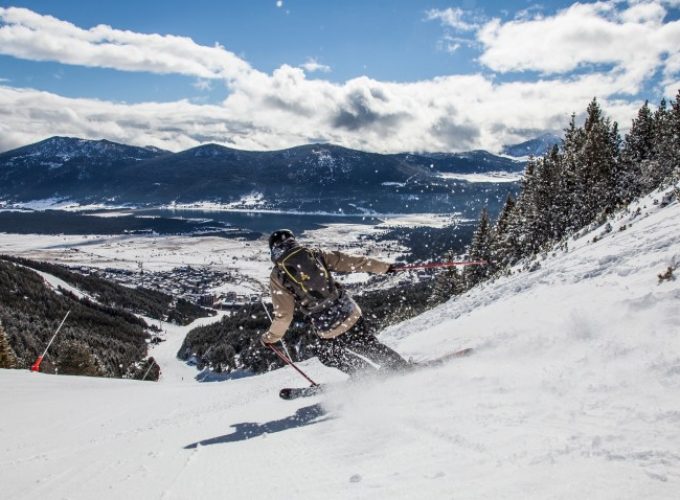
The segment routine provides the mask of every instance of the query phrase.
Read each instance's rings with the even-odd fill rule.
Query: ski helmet
[[[269,246],[270,250],[275,246],[280,244],[285,241],[289,239],[296,239],[292,231],[288,229],[282,229],[275,231],[270,235],[269,240]]]

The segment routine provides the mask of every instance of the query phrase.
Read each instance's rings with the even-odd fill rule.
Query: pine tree
[[[672,102],[669,114],[669,134],[670,148],[669,146],[670,164],[669,168],[672,178],[676,180],[680,179],[680,90],[678,90],[675,101]]]
[[[506,198],[504,205],[500,213],[494,226],[494,232],[496,236],[500,236],[506,234],[508,230],[508,225],[511,213],[513,212],[516,202],[512,194],[510,192]]]
[[[652,164],[654,157],[655,129],[653,116],[646,100],[644,104],[639,110],[637,116],[633,121],[631,128],[625,139],[622,157],[626,165],[627,172],[625,185],[627,201],[631,200],[644,192],[648,192],[653,183],[651,172],[655,169]]]
[[[65,340],[60,346],[59,350],[58,365],[59,373],[67,375],[101,376],[103,371],[99,362],[93,354],[87,344],[81,341],[75,340]]]
[[[431,305],[439,304],[448,300],[452,297],[463,292],[465,288],[463,280],[460,273],[456,267],[450,267],[438,272],[434,280],[434,285],[428,301]],[[447,260],[451,261],[455,259],[452,251],[448,253]]]
[[[679,161],[675,151],[674,144],[673,109],[668,109],[665,99],[663,98],[653,116],[654,124],[654,150],[655,170],[650,173],[652,184],[655,187],[672,179],[673,173]]]
[[[612,125],[609,119],[605,118],[596,99],[592,100],[587,109],[587,114],[584,126],[585,138],[582,149],[579,153],[578,168],[578,177],[585,194],[583,206],[579,208],[582,212],[581,225],[589,224],[601,211],[611,209],[613,205],[613,181],[616,167],[612,144]]]
[[[561,173],[559,183],[557,200],[558,210],[562,213],[560,226],[566,231],[572,231],[582,227],[584,217],[579,207],[583,206],[586,196],[584,187],[579,180],[579,168],[580,155],[585,138],[583,130],[576,126],[575,114],[572,114],[568,128],[564,130],[563,150],[561,162]]]
[[[534,253],[540,248],[543,242],[541,234],[543,225],[542,216],[538,208],[538,201],[541,197],[541,171],[543,167],[543,159],[535,159],[531,158],[527,164],[521,184],[521,191],[512,215],[508,221],[508,240],[512,242],[512,251],[508,256],[511,263],[523,257]]]
[[[512,257],[515,253],[513,249],[516,243],[511,238],[512,234],[510,230],[511,229],[513,214],[516,206],[516,202],[512,194],[508,194],[507,198],[495,224],[493,230],[493,241],[491,251],[492,260],[495,269],[501,269],[515,262]]]
[[[15,353],[9,342],[9,340],[0,322],[0,368],[16,368],[17,365],[17,361]]]
[[[561,159],[558,146],[554,146],[538,164],[536,174],[536,188],[533,194],[534,225],[536,249],[540,248],[544,243],[557,237],[559,221],[557,216],[556,205],[559,195],[560,184],[559,179],[561,171]]]
[[[485,207],[481,213],[479,222],[476,230],[473,236],[469,252],[469,256],[471,260],[483,260],[491,263],[492,233],[489,220],[488,212]],[[465,271],[465,278],[468,286],[473,286],[489,276],[489,267],[484,265],[468,266]]]

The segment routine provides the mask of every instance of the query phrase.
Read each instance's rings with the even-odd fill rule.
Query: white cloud
[[[299,67],[303,68],[305,71],[310,72],[321,72],[326,73],[331,72],[331,67],[320,63],[314,58],[308,58],[306,62]]]
[[[197,79],[192,85],[194,88],[200,91],[208,91],[212,90],[212,83],[210,80],[204,79]]]
[[[0,49],[28,59],[43,58],[87,66],[104,65],[118,69],[189,74],[201,82],[222,79],[229,84],[229,92],[223,103],[212,105],[182,100],[176,102],[129,104],[90,99],[72,99],[41,91],[0,85],[0,150],[19,146],[57,134],[110,140],[177,150],[212,141],[241,149],[278,149],[321,140],[359,149],[382,152],[417,151],[456,151],[480,148],[495,150],[506,144],[545,130],[558,131],[565,126],[571,113],[581,111],[595,95],[612,117],[626,127],[640,103],[620,100],[612,97],[636,90],[634,78],[622,71],[598,72],[576,76],[561,75],[530,82],[497,83],[492,77],[479,74],[445,76],[409,83],[380,82],[363,76],[340,84],[321,79],[308,79],[305,73],[310,69],[283,65],[270,75],[252,69],[249,64],[223,48],[200,46],[188,38],[123,32],[106,26],[84,30],[69,23],[21,9],[1,9],[0,17],[6,24],[0,28]],[[489,31],[488,53],[499,46],[495,42],[504,38],[507,25],[497,21],[481,29]],[[510,52],[509,59],[515,67],[529,63]],[[668,69],[680,64],[680,60],[667,58]],[[673,30],[657,29],[664,36],[673,39]],[[531,32],[534,21],[519,23]],[[527,34],[518,29],[520,47]],[[531,64],[548,64],[538,59]],[[108,59],[109,50],[116,56]]]
[[[426,11],[426,20],[439,20],[443,25],[454,28],[459,31],[471,31],[476,30],[479,26],[474,22],[467,21],[463,18],[470,17],[470,15],[460,8],[448,8],[443,10],[439,9],[433,9]]]
[[[544,6],[539,4],[535,4],[530,6],[525,9],[516,12],[514,16],[515,20],[525,20],[540,17],[544,9]],[[503,14],[508,17],[511,14],[507,11]]]
[[[637,93],[645,79],[652,77],[659,67],[663,67],[665,58],[672,58],[680,52],[680,21],[663,22],[667,12],[659,1],[626,4],[611,1],[584,4],[576,3],[552,16],[513,20],[504,23],[498,19],[490,21],[479,29],[476,36],[484,49],[479,61],[493,70],[500,72],[523,71],[537,71],[546,74],[562,74],[591,65],[609,65],[622,81],[627,81],[624,92]]]
[[[189,38],[171,35],[145,34],[115,29],[106,25],[99,25],[87,30],[50,16],[44,16],[23,8],[0,8],[0,53],[24,59],[39,61],[56,61],[67,64],[95,67],[112,68],[125,71],[140,71],[166,74],[173,73],[208,79],[223,79],[229,81],[240,79],[254,72],[248,63],[217,44],[212,47],[199,45]]]
[[[279,8],[282,8],[283,6],[283,0],[277,0],[276,2],[276,6]]]
[[[566,125],[570,113],[582,110],[593,95],[606,96],[618,93],[620,89],[615,78],[601,75],[590,75],[567,81],[550,80],[527,83],[498,84],[480,75],[442,77],[408,84],[378,82],[364,77],[337,84],[321,80],[308,80],[301,69],[283,65],[263,84],[242,85],[220,105],[200,105],[185,100],[165,103],[122,104],[90,99],[73,99],[34,90],[0,86],[0,149],[7,149],[55,135],[69,135],[87,138],[104,138],[137,145],[152,145],[175,151],[209,141],[243,149],[278,149],[323,140],[354,148],[382,152],[419,151],[458,151],[478,148],[499,149],[501,145],[543,130],[559,130]],[[602,102],[609,114],[625,126],[640,103],[609,101],[603,97]]]
[[[449,34],[445,34],[442,38],[437,45],[440,50],[443,50],[449,53],[453,53],[458,50],[462,46],[469,47],[473,47],[477,46],[477,42],[473,39],[455,36]]]

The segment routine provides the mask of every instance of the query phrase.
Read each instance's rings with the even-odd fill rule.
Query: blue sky
[[[625,127],[644,98],[656,103],[662,95],[674,97],[680,82],[680,0],[620,1],[575,4],[571,2],[379,1],[260,0],[219,2],[203,1],[124,1],[99,3],[79,1],[17,1],[0,5],[0,105],[11,112],[0,128],[0,150],[58,134],[149,144],[176,150],[209,141],[246,149],[273,149],[319,140],[375,151],[493,149],[547,130],[560,132],[571,112],[581,112],[592,97],[599,97],[608,112]]]
[[[121,29],[144,33],[174,34],[189,37],[201,45],[212,45],[217,42],[244,58],[258,69],[269,73],[284,64],[300,65],[312,59],[331,68],[321,76],[331,81],[340,82],[365,75],[379,80],[409,82],[454,73],[468,73],[483,70],[475,60],[476,50],[464,46],[454,53],[447,52],[442,45],[443,29],[439,22],[427,21],[427,11],[434,9],[447,9],[452,2],[425,2],[410,0],[350,1],[287,0],[278,8],[275,0],[217,2],[165,0],[161,9],[156,1],[137,2],[125,0],[100,4],[78,1],[45,1],[11,2],[12,6],[23,7],[71,22],[85,29],[103,23]],[[136,102],[152,99],[168,100],[194,95],[215,101],[223,98],[224,88],[213,92],[197,91],[192,78],[160,76],[147,73],[128,74],[106,69],[96,70],[55,63],[33,62],[0,55],[0,74],[18,85],[34,86],[73,97],[88,96]],[[482,15],[507,17],[507,2],[485,2],[483,9],[475,2],[463,2]]]

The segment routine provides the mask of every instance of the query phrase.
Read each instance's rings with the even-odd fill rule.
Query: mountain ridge
[[[244,151],[210,143],[174,153],[153,148],[139,148],[105,140],[95,141],[55,136],[40,142],[0,154],[0,199],[10,202],[24,202],[43,199],[66,199],[82,203],[117,203],[157,205],[203,201],[233,203],[253,192],[260,192],[276,208],[311,210],[344,210],[354,204],[373,206],[387,212],[419,200],[423,211],[441,211],[457,202],[468,185],[467,181],[446,179],[440,174],[453,172],[463,174],[496,171],[522,172],[524,163],[482,151],[462,153],[414,153],[384,154],[359,151],[331,144],[311,144],[275,151]],[[507,187],[497,188],[486,185],[478,189],[487,197],[500,200],[507,194]],[[462,197],[469,201],[472,192]]]

